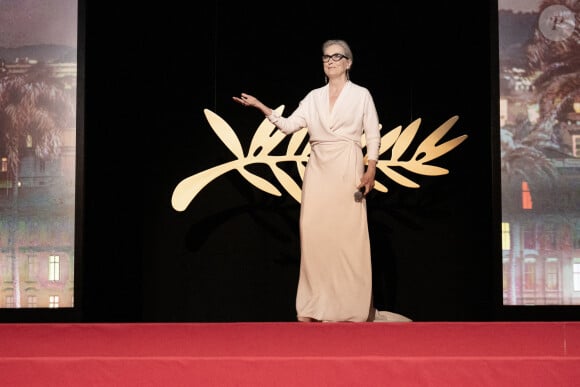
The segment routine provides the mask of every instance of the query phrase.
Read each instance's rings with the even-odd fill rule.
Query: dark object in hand
[[[364,197],[364,193],[365,189],[366,188],[362,187],[354,193],[354,198],[355,202],[361,202]]]

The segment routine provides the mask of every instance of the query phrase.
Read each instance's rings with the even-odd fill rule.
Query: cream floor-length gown
[[[329,85],[312,90],[300,103],[297,109],[287,118],[273,114],[267,118],[287,135],[304,127],[308,128],[311,151],[303,179],[300,218],[300,231],[301,249],[300,272],[296,300],[297,318],[311,318],[322,321],[347,321],[358,322],[367,321],[371,307],[372,284],[371,254],[367,218],[366,200],[359,202],[354,201],[354,193],[364,172],[365,165],[361,145],[361,135],[365,134],[368,159],[378,160],[380,133],[378,117],[372,96],[368,90],[351,82],[347,82],[331,110],[329,103]]]

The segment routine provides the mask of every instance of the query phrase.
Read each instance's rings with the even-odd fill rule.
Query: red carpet
[[[456,386],[466,387],[483,386],[554,386],[559,387],[580,386],[580,322],[466,323],[412,323],[139,323],[110,324],[56,323],[0,324],[0,384],[7,387],[34,386],[228,386]]]

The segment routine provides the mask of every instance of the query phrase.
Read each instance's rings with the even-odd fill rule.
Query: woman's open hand
[[[233,100],[239,103],[244,106],[257,106],[257,105],[259,101],[254,97],[250,95],[242,92],[240,97],[233,96]]]

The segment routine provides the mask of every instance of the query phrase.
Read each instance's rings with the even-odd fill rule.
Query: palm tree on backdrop
[[[566,119],[565,114],[572,109],[572,104],[580,95],[580,57],[577,50],[580,33],[578,27],[569,38],[556,41],[547,39],[537,27],[532,37],[525,47],[527,59],[527,76],[532,80],[534,95],[539,107],[539,118],[533,125],[528,119],[521,119],[512,127],[502,128],[500,139],[501,143],[502,176],[515,181],[514,187],[518,193],[520,177],[527,181],[540,183],[544,180],[556,178],[557,173],[546,154],[566,156],[558,137],[558,123]],[[580,18],[580,0],[545,0],[539,6],[538,13],[553,5],[564,5]]]
[[[8,163],[8,174],[9,200],[7,221],[8,225],[8,254],[12,275],[13,295],[15,308],[21,308],[19,263],[17,249],[17,227],[19,219],[18,206],[18,198],[20,182],[20,173],[21,151],[30,147],[31,141],[35,155],[40,160],[48,160],[58,157],[61,149],[61,130],[69,125],[75,115],[74,106],[74,90],[67,89],[54,75],[48,67],[42,64],[38,64],[31,67],[25,74],[11,75],[4,74],[0,79],[0,138],[3,143],[0,149],[5,152]]]
[[[565,120],[565,114],[571,110],[574,100],[580,97],[580,57],[577,50],[580,33],[578,27],[569,38],[556,41],[547,39],[537,27],[532,37],[525,47],[527,59],[527,76],[532,80],[534,95],[539,107],[539,116],[537,122],[533,124],[528,119],[521,119],[512,127],[502,128],[500,137],[502,178],[507,179],[501,183],[514,188],[515,203],[506,203],[509,209],[517,209],[519,203],[517,199],[522,179],[538,186],[546,180],[557,178],[557,172],[546,154],[566,156],[558,137],[559,122]],[[580,0],[545,0],[539,6],[538,13],[553,5],[563,5],[575,13],[577,20],[580,16]]]
[[[560,123],[567,120],[566,114],[571,111],[574,101],[580,100],[580,56],[577,43],[580,39],[580,32],[577,27],[569,38],[560,40],[550,40],[543,36],[540,30],[536,28],[533,36],[527,46],[527,74],[533,82],[533,88],[539,108],[539,116],[537,122],[533,125],[528,121],[523,120],[513,128],[505,128],[501,134],[502,152],[502,177],[517,182],[519,176],[530,183],[533,190],[535,181],[538,192],[541,186],[550,186],[545,184],[546,179],[556,179],[558,174],[550,159],[568,157],[568,152],[563,147],[558,135]],[[539,6],[539,13],[552,5],[564,5],[576,15],[576,25],[580,24],[580,0],[544,0]],[[518,191],[517,183],[511,185]],[[505,187],[510,187],[509,182],[505,182]],[[552,202],[558,199],[551,197]]]
[[[551,159],[563,159],[573,157],[573,145],[563,140],[563,136],[570,136],[563,124],[570,120],[568,114],[574,110],[573,106],[574,102],[580,101],[580,56],[578,52],[578,42],[580,42],[580,0],[544,0],[540,6],[540,12],[551,6],[565,6],[575,18],[573,30],[571,21],[567,28],[571,30],[571,35],[554,40],[547,39],[540,31],[536,30],[532,40],[527,47],[527,54],[530,73],[536,72],[540,75],[535,77],[533,85],[537,98],[539,109],[539,119],[537,125],[527,138],[528,143],[548,154]],[[557,213],[566,216],[572,213],[571,198],[575,189],[567,179],[560,179],[557,185],[543,185],[538,195],[539,203],[544,207],[553,208]]]
[[[556,40],[547,39],[540,30],[536,29],[533,37],[527,48],[528,72],[533,81],[539,107],[539,119],[534,131],[528,137],[528,142],[546,150],[564,153],[558,140],[558,123],[567,120],[566,114],[572,110],[574,101],[580,98],[580,56],[578,52],[578,43],[580,39],[580,29],[576,27],[571,36],[564,39]],[[580,24],[580,0],[544,0],[539,9],[540,13],[548,7],[558,5],[565,6],[576,16],[576,26]],[[540,76],[535,76],[536,72]]]

